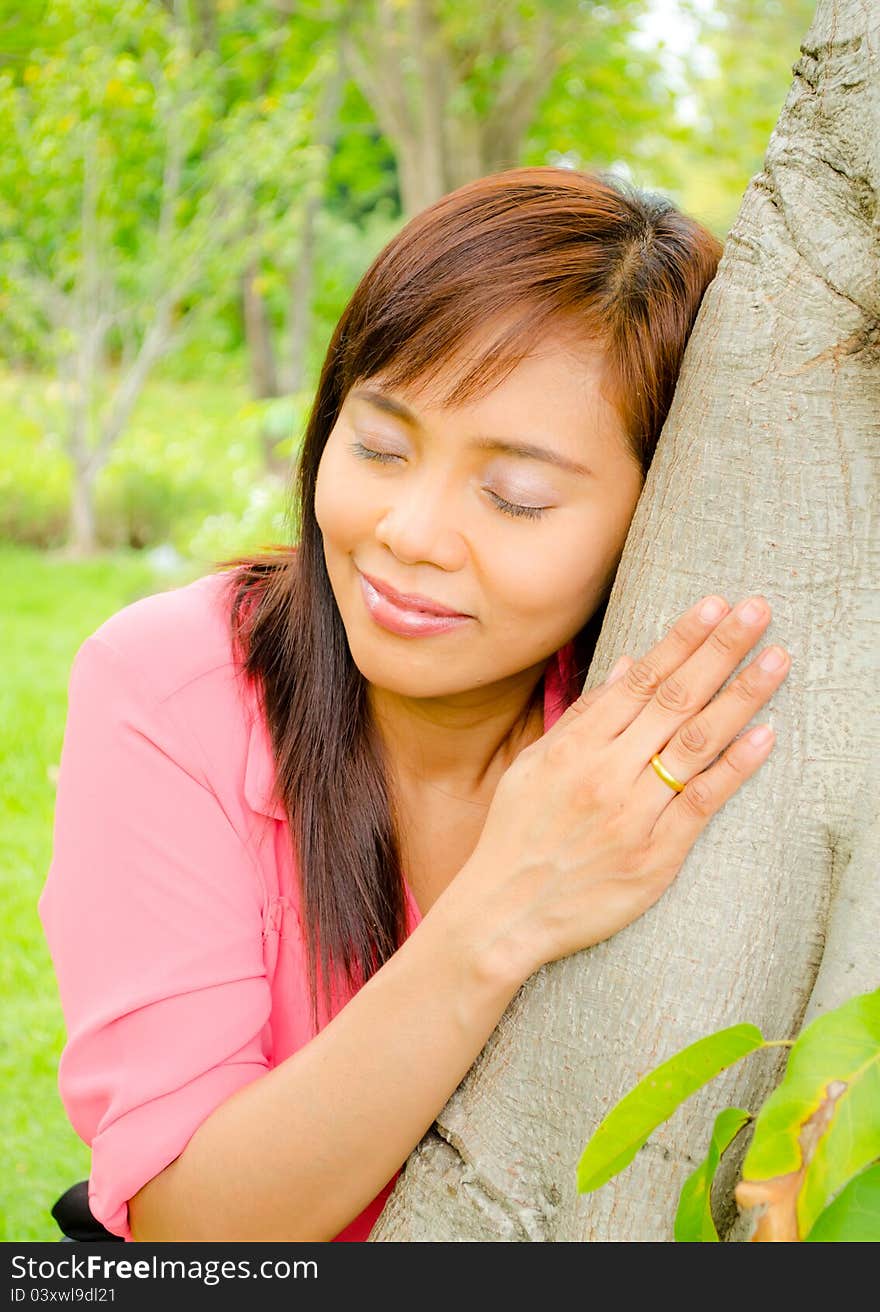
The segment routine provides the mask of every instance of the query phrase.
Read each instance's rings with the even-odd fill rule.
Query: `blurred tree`
[[[31,0],[23,5],[20,0],[0,0],[0,72],[6,73],[15,80],[19,80],[29,63],[32,50],[39,48],[46,50],[56,47],[69,35],[67,20],[71,15],[52,11],[49,0]]]
[[[651,4],[584,5],[579,37],[568,44],[566,54],[526,136],[522,153],[522,163],[563,163],[577,168],[611,169],[646,187],[658,186],[665,162],[678,151],[675,127],[676,91],[670,80],[660,43],[644,39],[643,20],[650,14]]]
[[[202,0],[191,13],[193,44],[216,54],[222,74],[220,93],[223,117],[231,123],[252,116],[255,106],[272,107],[294,94],[302,105],[302,122],[308,135],[311,163],[306,184],[290,185],[299,173],[300,122],[292,134],[274,116],[274,136],[260,162],[250,152],[243,158],[241,183],[248,186],[247,171],[260,168],[259,204],[249,233],[247,257],[240,275],[241,312],[254,398],[266,402],[260,435],[267,472],[285,478],[289,469],[292,427],[301,412],[303,396],[314,371],[315,299],[328,256],[332,260],[340,243],[361,247],[350,221],[363,222],[364,211],[380,207],[387,216],[398,213],[390,152],[376,131],[372,116],[351,84],[341,57],[340,35],[348,19],[344,9],[327,14],[322,7],[275,0]],[[293,405],[273,406],[275,398],[293,396]],[[345,281],[343,300],[358,276],[350,274]],[[165,8],[175,12],[175,0],[165,0]],[[334,302],[331,318],[338,317],[339,303]]]
[[[216,287],[244,264],[253,228],[271,228],[275,241],[290,241],[300,211],[292,199],[319,162],[310,145],[304,91],[242,104],[224,115],[222,63],[210,49],[194,50],[188,30],[149,0],[96,0],[85,14],[75,0],[51,0],[47,7],[48,50],[32,49],[25,69],[0,76],[0,129],[6,146],[0,158],[0,238],[3,345],[12,359],[23,352],[58,373],[67,403],[67,449],[75,472],[69,544],[78,553],[95,548],[94,497],[96,479],[128,420],[153,366],[192,326]]]
[[[345,59],[396,154],[404,212],[408,217],[470,179],[522,163],[529,135],[548,100],[553,106],[534,145],[545,163],[548,150],[566,151],[574,128],[581,158],[611,162],[627,150],[636,121],[652,117],[651,98],[659,89],[658,66],[651,55],[625,43],[647,6],[647,0],[622,0],[611,7],[586,0],[497,0],[468,8],[455,0],[371,0],[332,7],[328,0],[321,11],[349,18],[340,36]],[[596,101],[615,106],[611,115],[596,114]]]

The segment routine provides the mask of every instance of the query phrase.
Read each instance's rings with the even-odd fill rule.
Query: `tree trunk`
[[[307,370],[307,354],[312,318],[312,306],[314,283],[314,266],[316,255],[316,223],[321,201],[318,196],[309,196],[304,208],[297,264],[289,279],[287,365],[284,381],[285,393],[297,393],[305,386]]]
[[[266,304],[256,284],[257,271],[254,266],[249,266],[242,275],[242,295],[245,335],[251,371],[252,391],[256,399],[270,399],[279,395],[276,365],[271,326]]]
[[[96,553],[98,548],[96,526],[95,503],[95,489],[96,477],[93,469],[74,463],[67,543],[64,554],[74,558],[89,556]]]
[[[668,1241],[682,1181],[705,1151],[714,1113],[731,1104],[756,1110],[779,1078],[784,1054],[760,1053],[735,1066],[684,1105],[648,1142],[631,1166],[592,1195],[576,1194],[576,1165],[584,1144],[607,1111],[649,1068],[709,1031],[741,1021],[755,1022],[769,1039],[793,1036],[814,1011],[880,983],[876,937],[878,894],[875,773],[880,744],[875,710],[878,673],[876,474],[880,371],[877,211],[880,129],[880,9],[852,0],[821,0],[761,172],[752,180],[690,341],[673,405],[626,544],[588,684],[598,682],[620,653],[643,653],[702,592],[719,590],[732,602],[757,590],[774,608],[770,634],[793,653],[792,672],[761,716],[775,725],[779,739],[768,761],[710,823],[693,848],[675,884],[649,913],[605,944],[541,969],[519,992],[474,1067],[414,1154],[371,1235],[371,1240]],[[736,1234],[732,1204],[721,1219],[723,1234]]]
[[[297,262],[289,280],[287,362],[282,381],[286,393],[297,393],[305,386],[307,373],[307,353],[312,320],[314,276],[317,242],[317,221],[323,203],[329,165],[339,128],[339,116],[347,75],[345,66],[340,56],[329,78],[319,110],[315,142],[323,148],[325,162],[319,184],[310,191],[304,206]]]
[[[494,20],[468,43],[455,33],[437,0],[412,0],[404,5],[391,0],[377,0],[357,8],[357,19],[340,39],[346,62],[395,153],[404,216],[412,216],[448,192],[477,177],[517,163],[525,136],[562,58],[564,39],[584,20],[574,4],[555,6],[552,12],[524,13],[514,6],[497,5]],[[504,67],[496,79],[490,105],[481,114],[463,105],[462,91],[468,76],[479,59],[501,60]]]

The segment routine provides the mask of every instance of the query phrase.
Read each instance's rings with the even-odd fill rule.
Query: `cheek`
[[[598,514],[581,513],[569,522],[554,524],[554,531],[539,543],[525,535],[522,544],[505,552],[494,575],[495,630],[500,647],[530,663],[534,651],[543,656],[553,651],[578,632],[596,611],[614,574],[625,534],[616,518],[613,524]]]
[[[316,482],[314,507],[316,520],[326,542],[341,541],[351,534],[354,527],[353,521],[359,502],[354,485],[346,470],[340,468],[341,462],[335,452],[328,445],[320,462]]]
[[[512,614],[527,615],[537,622],[545,618],[552,623],[578,616],[599,593],[609,571],[617,557],[617,540],[609,540],[607,525],[603,531],[595,518],[582,513],[555,517],[555,521],[530,533],[528,525],[524,525],[520,537],[512,542],[508,533],[504,550],[494,555],[493,590],[499,599],[503,598]]]

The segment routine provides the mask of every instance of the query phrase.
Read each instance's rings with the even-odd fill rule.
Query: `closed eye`
[[[496,507],[503,513],[511,517],[520,518],[536,519],[544,515],[548,507],[533,507],[510,502],[489,489],[484,489]],[[350,444],[352,451],[358,458],[385,464],[393,463],[405,458],[396,454],[376,451],[363,445],[358,440]]]
[[[364,446],[359,442],[356,441],[351,444],[351,448],[355,455],[363,459],[386,463],[393,462],[402,458],[392,453],[388,453],[378,452]]]
[[[516,517],[523,517],[535,519],[543,515],[548,507],[538,507],[526,506],[510,502],[500,497],[489,489],[485,489],[487,493],[500,510],[504,513]]]

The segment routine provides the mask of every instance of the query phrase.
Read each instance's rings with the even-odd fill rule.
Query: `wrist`
[[[524,982],[542,963],[533,960],[526,936],[514,917],[497,905],[490,895],[488,886],[468,861],[429,910],[421,924],[430,932],[438,934],[457,959],[460,968],[472,987],[489,999],[503,999],[504,1008]]]

